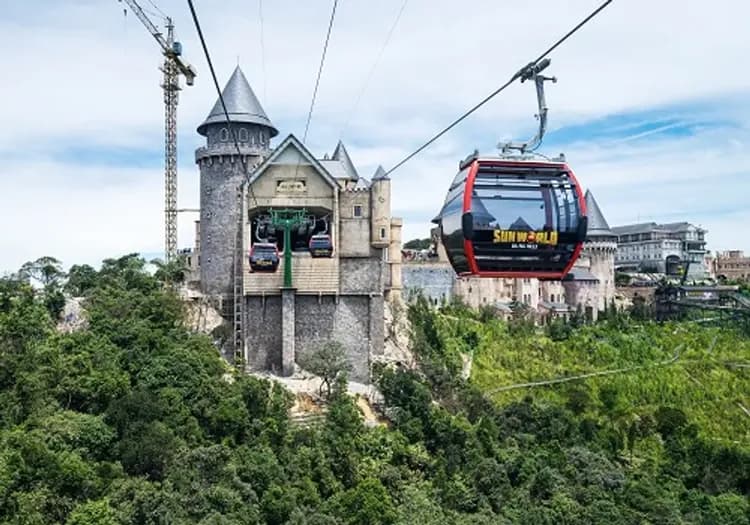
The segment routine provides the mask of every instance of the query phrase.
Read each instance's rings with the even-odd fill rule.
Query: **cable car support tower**
[[[184,75],[187,86],[192,86],[197,73],[194,67],[182,59],[182,45],[174,40],[174,26],[171,18],[165,15],[166,36],[154,25],[135,0],[119,0],[127,5],[158,43],[165,58],[163,65],[160,69],[163,73],[163,82],[161,86],[164,93],[165,116],[165,261],[173,260],[177,252],[177,215],[179,211],[196,211],[188,209],[182,210],[177,210],[177,116],[178,94],[180,90],[179,76]]]

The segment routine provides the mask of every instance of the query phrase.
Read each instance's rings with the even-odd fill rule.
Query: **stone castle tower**
[[[242,71],[238,65],[223,91],[223,97],[232,127],[227,126],[225,112],[219,99],[206,119],[196,130],[207,139],[206,145],[197,149],[195,155],[200,171],[200,279],[202,293],[227,296],[231,293],[235,244],[238,234],[240,208],[238,194],[239,185],[246,176],[232,137],[233,132],[239,143],[241,154],[249,171],[270,152],[270,139],[279,134],[265,113]]]
[[[588,317],[595,320],[599,311],[605,310],[612,302],[615,296],[614,261],[617,245],[617,236],[610,228],[592,192],[587,190],[585,197],[588,219],[588,227],[586,240],[579,260],[563,282],[568,304],[576,307],[580,306]]]

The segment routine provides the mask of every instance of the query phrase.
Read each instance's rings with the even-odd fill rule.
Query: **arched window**
[[[248,142],[248,132],[246,128],[241,128],[239,131],[239,141],[244,142]]]
[[[226,128],[222,128],[220,132],[220,140],[223,142],[225,142],[229,140],[229,133],[227,129]]]

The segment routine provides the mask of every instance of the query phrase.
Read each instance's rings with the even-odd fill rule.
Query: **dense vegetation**
[[[504,323],[455,305],[436,313],[420,301],[409,310],[419,370],[381,367],[376,373],[392,425],[366,428],[341,376],[334,383],[326,420],[311,430],[291,425],[287,415],[292,396],[268,381],[235,374],[220,359],[210,339],[185,330],[181,303],[169,287],[170,271],[148,274],[141,259],[130,256],[106,261],[100,271],[79,266],[68,281],[33,289],[21,279],[0,279],[0,523],[5,524],[332,524],[681,524],[750,524],[750,450],[747,417],[739,407],[748,391],[748,341],[732,332],[683,325],[667,326],[637,325],[619,317],[593,327],[550,329],[551,338],[534,333],[524,322]],[[57,333],[53,317],[60,311],[58,294],[62,286],[86,297],[89,327],[71,334]],[[544,387],[489,393],[493,389],[521,382],[636,365],[649,368]],[[472,381],[460,379],[465,356],[474,356]],[[678,361],[653,367],[677,353]]]
[[[402,246],[406,249],[411,249],[418,250],[429,249],[432,245],[432,241],[429,237],[424,239],[413,239],[407,242]]]

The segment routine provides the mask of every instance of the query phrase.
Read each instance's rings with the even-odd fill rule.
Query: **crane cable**
[[[326,56],[332,28],[335,16],[338,0],[334,0],[331,14],[328,27],[316,80],[311,102],[308,114],[302,141],[305,145],[315,103]]]
[[[196,29],[209,67],[213,82],[219,98],[224,114],[230,136],[235,146],[242,168],[245,178],[243,184],[249,188],[251,196],[257,207],[257,199],[251,185],[246,184],[250,176],[248,169],[246,160],[241,151],[236,132],[232,125],[224,99],[213,65],[200,25],[192,0],[187,0]]]
[[[164,20],[169,18],[161,8],[152,0],[147,0],[149,4],[153,6],[154,9],[156,9],[162,18],[163,16]],[[142,5],[140,9],[143,9]]]
[[[449,131],[489,101],[507,88],[517,80],[522,77],[548,55],[568,39],[610,4],[614,0],[607,0],[547,49],[534,60],[519,70],[506,82],[464,113],[418,148],[400,161],[387,171],[385,175],[389,175],[399,168],[432,144]]]
[[[348,129],[351,120],[358,108],[362,98],[373,77],[375,71],[381,60],[408,3],[408,0],[404,0],[388,32],[376,58],[366,78],[359,91],[354,103],[348,113],[347,118],[339,135],[343,136]]]

